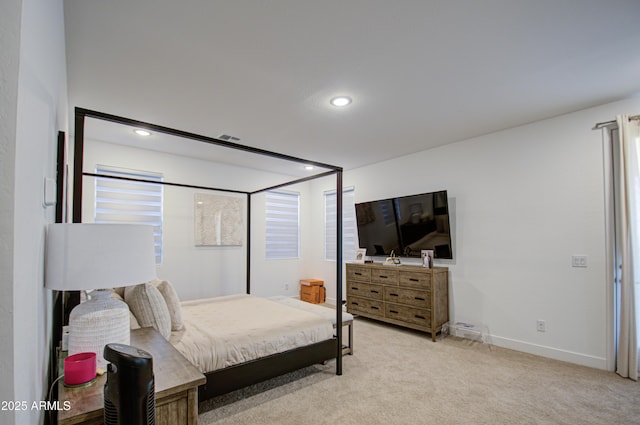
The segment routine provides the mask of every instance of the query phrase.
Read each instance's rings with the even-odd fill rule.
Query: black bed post
[[[75,124],[73,170],[73,185],[72,218],[72,223],[82,223],[82,204],[83,182],[84,146],[85,113],[77,108],[75,108]],[[80,303],[80,291],[63,291],[64,315],[64,324],[68,323],[71,310]]]
[[[247,232],[246,236],[247,240],[246,259],[246,293],[249,294],[251,293],[250,283],[251,281],[251,235],[251,205],[252,197],[251,193],[247,193]]]
[[[342,169],[338,169],[336,176],[336,223],[337,227],[336,266],[336,323],[337,345],[336,368],[336,375],[342,375],[342,264],[343,258],[342,245],[342,226],[343,194]]]
[[[73,210],[72,223],[82,223],[82,202],[83,182],[84,138],[84,134],[85,114],[76,107],[75,114],[75,125],[74,148],[74,156],[73,160],[74,164],[73,176]]]

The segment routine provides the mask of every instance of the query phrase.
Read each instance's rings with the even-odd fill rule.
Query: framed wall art
[[[236,197],[219,195],[196,193],[194,196],[194,220],[195,242],[195,246],[242,246],[244,233],[243,206],[243,199]]]

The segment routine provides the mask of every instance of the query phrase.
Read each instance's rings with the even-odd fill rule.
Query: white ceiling
[[[242,138],[240,143],[349,169],[620,99],[640,91],[640,0],[631,0],[261,0],[65,0],[69,104],[213,137],[225,133]],[[351,106],[339,109],[329,105],[329,98],[342,93],[354,98]]]
[[[94,141],[114,143],[145,150],[154,150],[172,154],[185,156],[218,163],[222,163],[269,172],[270,175],[261,174],[260,181],[243,182],[240,188],[236,185],[235,189],[251,192],[275,185],[299,179],[304,179],[331,172],[333,168],[312,162],[300,162],[239,150],[230,149],[226,147],[207,142],[178,135],[159,132],[153,130],[151,137],[139,137],[134,130],[145,129],[150,127],[119,123],[108,120],[94,118],[90,115],[85,118],[84,135],[86,144]],[[192,182],[171,182],[182,184],[192,184]],[[231,188],[231,182],[227,182],[225,188]],[[85,172],[94,172],[94,170],[85,168]]]

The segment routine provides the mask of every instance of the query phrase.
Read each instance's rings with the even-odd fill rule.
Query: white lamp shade
[[[91,290],[134,285],[149,281],[156,277],[156,272],[153,227],[148,225],[118,224],[55,223],[49,225],[47,234],[45,286],[50,289],[70,291],[75,290]],[[109,297],[110,291],[95,291],[92,295],[92,299],[75,307],[71,312],[69,320],[69,355],[81,352],[95,352],[97,367],[104,368],[107,363],[103,356],[104,345],[110,343],[129,344],[130,338],[129,323],[129,307],[124,303]]]
[[[148,225],[124,224],[54,223],[49,225],[47,237],[45,286],[49,289],[62,290],[90,290],[134,285],[152,280],[156,277],[156,271],[153,227]]]

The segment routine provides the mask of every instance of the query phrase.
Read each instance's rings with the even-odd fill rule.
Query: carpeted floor
[[[202,403],[200,407],[199,424],[209,424],[403,424],[640,424],[640,384],[620,377],[616,374],[543,358],[453,337],[447,337],[433,343],[428,335],[364,319],[357,318],[355,322],[355,355],[343,357],[343,376],[336,376],[333,362],[304,369],[246,389]]]

